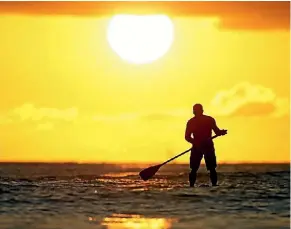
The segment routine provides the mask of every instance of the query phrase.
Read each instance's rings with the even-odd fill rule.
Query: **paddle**
[[[162,166],[175,159],[185,154],[190,151],[191,151],[191,148],[187,150],[166,161],[160,164],[153,166],[151,166],[143,170],[139,173],[140,177],[145,181],[153,177],[156,173]],[[210,138],[213,139],[221,135],[216,135]]]

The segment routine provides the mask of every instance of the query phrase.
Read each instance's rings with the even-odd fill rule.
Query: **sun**
[[[144,64],[152,62],[160,58],[167,53],[173,42],[174,36],[174,27],[170,18],[165,15],[116,15],[111,20],[108,27],[107,38],[112,49],[123,59],[131,63],[138,64]]]

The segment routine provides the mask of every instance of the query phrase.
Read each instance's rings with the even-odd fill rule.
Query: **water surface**
[[[15,229],[53,228],[84,229],[90,228],[99,229],[145,229],[149,228],[156,229],[182,228],[201,229],[207,228],[240,229],[244,228],[265,229],[271,228],[278,229],[289,228],[290,175],[289,164],[265,165],[222,165],[218,167],[220,187],[210,187],[208,175],[204,167],[200,167],[196,188],[188,188],[188,165],[168,165],[162,168],[154,178],[146,182],[139,179],[138,174],[142,167],[131,165],[124,166],[100,164],[93,165],[83,164],[9,164],[1,163],[0,168],[0,228]]]

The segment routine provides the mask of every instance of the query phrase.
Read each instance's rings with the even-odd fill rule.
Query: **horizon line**
[[[72,161],[0,161],[0,164],[78,164],[83,165],[81,164],[87,165],[98,165],[102,164],[113,165],[151,165],[162,164],[159,162],[101,162],[103,161],[98,162],[94,161],[92,162],[86,161],[82,162]],[[291,167],[291,162],[289,161],[231,161],[229,162],[222,162],[218,163],[218,167],[220,165],[229,165],[248,164],[289,164]],[[190,164],[186,162],[184,163],[180,162],[169,163],[169,165],[188,165]],[[205,165],[204,161],[203,163],[202,161],[201,165]]]

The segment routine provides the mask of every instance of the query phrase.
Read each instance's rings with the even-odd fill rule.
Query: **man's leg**
[[[206,152],[204,156],[207,169],[208,170],[210,171],[210,179],[213,187],[217,185],[217,179],[218,181],[216,169],[217,165],[215,151],[214,147],[210,147]]]
[[[195,181],[196,183],[197,172],[198,171],[196,171],[192,169],[191,168],[191,172],[189,174],[189,181],[190,187],[194,187]]]
[[[213,169],[211,169],[210,172],[210,177],[212,185],[213,186],[217,186],[217,173],[215,168]]]
[[[195,181],[196,183],[197,172],[199,168],[201,161],[202,157],[203,157],[202,153],[198,150],[192,149],[191,152],[190,160],[190,164],[191,172],[189,174],[189,179],[190,187],[194,187]]]

